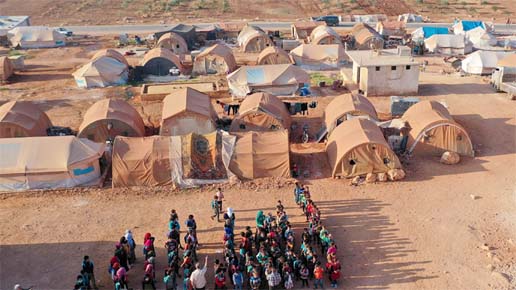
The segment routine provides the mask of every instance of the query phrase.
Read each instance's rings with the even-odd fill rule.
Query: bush
[[[354,0],[351,0],[349,2],[352,4],[354,4],[358,1]]]
[[[222,11],[224,12],[228,12],[230,10],[230,6],[228,0],[223,0],[222,5]]]
[[[441,0],[441,4],[444,5],[449,5],[449,1],[447,0]]]
[[[500,8],[497,6],[493,6],[491,7],[494,12],[495,12]]]
[[[424,0],[416,0],[416,3],[419,4],[423,4],[424,2]]]

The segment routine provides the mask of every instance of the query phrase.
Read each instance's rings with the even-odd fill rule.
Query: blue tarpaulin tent
[[[425,39],[430,37],[435,34],[449,34],[449,32],[448,28],[444,27],[422,27]]]
[[[487,29],[482,21],[472,21],[462,20],[462,26],[464,31],[468,31],[473,29],[477,27],[482,27],[480,28]]]

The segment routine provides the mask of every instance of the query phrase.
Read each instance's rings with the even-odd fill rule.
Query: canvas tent
[[[290,54],[296,66],[300,66],[305,69],[314,70],[330,69],[337,68],[345,64],[347,57],[343,47],[341,44],[322,45],[306,44],[302,44],[291,51]]]
[[[203,134],[207,134],[216,130],[216,125],[217,115],[211,103],[210,97],[192,88],[185,88],[174,91],[165,97],[163,104],[161,124],[160,135],[167,136],[185,135],[190,133]]]
[[[100,175],[99,159],[104,151],[104,144],[98,144],[85,139],[80,139],[74,136],[54,136],[48,137],[8,138],[0,139],[0,183],[0,191],[15,191],[19,190],[64,188],[88,185],[98,182]]]
[[[82,88],[103,87],[127,84],[129,72],[127,65],[114,58],[106,56],[101,56],[89,62],[73,73],[77,86]]]
[[[336,128],[330,136],[327,143],[326,148],[329,163],[332,170],[332,177],[351,177],[373,173],[386,173],[392,169],[401,169],[401,164],[398,158],[387,143],[380,128],[372,121],[365,119],[353,119],[345,122]]]
[[[463,61],[461,65],[464,72],[472,74],[478,74],[480,75],[491,74],[496,67],[498,61],[509,54],[504,52],[486,51],[477,51],[467,56]]]
[[[238,44],[243,52],[253,52],[258,53],[267,47],[273,45],[272,41],[266,33],[259,27],[250,25],[246,25],[241,31],[238,36],[237,40]]]
[[[440,156],[444,151],[451,151],[466,156],[474,156],[474,153],[469,135],[463,127],[454,121],[447,109],[441,104],[435,101],[421,101],[408,109],[401,118],[406,122],[409,127],[407,147],[409,152],[415,154],[423,154]]]
[[[90,59],[95,60],[98,58],[106,56],[117,60],[122,63],[129,67],[129,63],[128,63],[126,58],[121,53],[114,49],[103,49],[98,51],[91,57],[93,58]]]
[[[472,48],[471,44],[465,42],[465,39],[463,35],[445,34],[436,34],[424,40],[425,47],[429,52],[434,53],[450,55],[463,55],[471,52]]]
[[[484,29],[480,27],[476,27],[476,28],[470,30],[465,33],[466,40],[470,42],[475,48],[486,48],[497,45],[497,41],[496,37],[491,34]]]
[[[354,45],[356,49],[382,49],[384,46],[384,40],[378,32],[368,25],[364,23],[358,23],[353,26],[351,33],[353,36],[355,43]]]
[[[167,49],[177,55],[188,54],[188,46],[185,40],[179,35],[173,32],[169,32],[162,35],[157,42],[156,47],[161,48]]]
[[[324,114],[324,121],[328,135],[331,135],[332,131],[343,122],[347,120],[349,117],[356,116],[368,116],[374,120],[378,120],[378,116],[374,106],[366,97],[359,94],[354,95],[352,94],[344,94],[337,97],[330,102],[326,108]]]
[[[228,169],[235,145],[236,137],[225,133],[215,131],[206,135],[191,134],[180,136],[157,136],[138,138],[116,137],[113,149],[113,180],[112,184],[113,188],[137,186],[158,186],[173,185],[184,188],[205,184],[210,184],[227,182],[234,174]]]
[[[464,34],[468,31],[473,29],[477,27],[479,27],[485,30],[487,29],[487,28],[484,22],[480,21],[461,20],[457,22],[452,26],[452,27],[454,34]]]
[[[158,40],[165,34],[169,33],[173,33],[181,37],[187,45],[187,51],[189,50],[193,50],[197,39],[196,31],[194,26],[183,24],[177,24],[177,25],[168,30],[155,33],[154,36],[155,39]]]
[[[321,26],[318,26],[311,32],[310,37],[310,43],[313,44],[319,44],[323,45],[330,44],[342,44],[342,42],[340,38],[340,35],[332,28],[326,25],[319,25]]]
[[[402,21],[406,23],[417,22],[423,22],[423,17],[420,15],[418,15],[410,13],[406,13],[398,16],[398,21]]]
[[[79,128],[78,137],[85,138],[98,143],[105,143],[107,140],[114,141],[115,137],[118,136],[141,137],[145,135],[145,129],[143,120],[137,111],[129,104],[123,100],[111,99],[104,99],[95,103],[88,109],[84,115],[83,121]]]
[[[298,40],[306,40],[311,34],[313,30],[317,27],[321,25],[325,25],[327,24],[323,21],[302,21],[300,22],[296,22],[291,25],[291,31],[292,37]]]
[[[275,46],[269,46],[260,52],[259,57],[258,55],[257,65],[283,64],[290,64],[291,62],[289,55],[287,52],[280,48]]]
[[[231,93],[234,97],[243,98],[249,94],[255,92],[266,92],[275,96],[282,95],[293,95],[301,87],[306,83],[310,83],[310,77],[305,71],[298,67],[288,64],[280,64],[276,65],[244,66],[227,76],[228,84]]]
[[[51,122],[47,115],[35,105],[28,102],[18,101],[11,101],[0,106],[0,138],[24,137],[47,136],[47,129],[52,126]]]
[[[0,82],[5,81],[14,74],[14,68],[12,64],[10,59],[6,56],[0,56]]]
[[[284,103],[276,97],[266,93],[256,93],[246,97],[240,106],[238,114],[233,118],[229,132],[265,131],[290,130],[291,119],[290,115]]]
[[[406,31],[406,27],[405,22],[399,21],[380,21],[382,22],[378,22],[376,26],[376,30],[380,35],[385,36],[397,36],[402,37],[405,35]]]
[[[251,179],[269,177],[290,177],[290,163],[289,150],[288,131],[261,132],[250,132],[236,133],[237,139],[232,159],[229,168],[233,173],[241,179]]]
[[[170,69],[176,68],[183,72],[184,72],[184,68],[178,56],[174,54],[170,51],[166,49],[160,48],[155,48],[148,51],[144,56],[141,64],[143,68],[144,73],[148,75],[165,76],[170,74]]]
[[[234,71],[237,67],[237,64],[231,48],[223,44],[216,44],[204,50],[195,58],[193,66],[193,73],[199,75],[216,74],[218,75],[227,74]]]
[[[65,46],[65,36],[61,34],[54,29],[49,27],[41,26],[28,26],[24,27],[17,27],[13,29],[8,32],[8,37],[10,42],[13,47],[19,47],[24,49],[39,48],[50,48],[62,46]]]
[[[411,33],[412,39],[425,39],[429,38],[434,35],[439,34],[445,34],[443,35],[449,34],[449,29],[446,27],[432,27],[424,26],[426,27],[421,27],[415,30]]]

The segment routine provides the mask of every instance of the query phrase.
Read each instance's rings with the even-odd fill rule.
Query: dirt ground
[[[322,15],[385,14],[393,18],[400,14],[411,12],[421,14],[433,21],[452,21],[455,17],[462,18],[471,18],[494,19],[498,22],[504,23],[507,18],[515,15],[516,11],[512,0],[481,1],[445,0],[426,0],[422,1],[410,0],[361,0],[353,1],[331,0],[286,0],[282,1],[264,0],[195,0],[191,1],[177,0],[37,0],[26,0],[22,6],[19,0],[0,0],[0,9],[3,15],[31,15],[34,25],[53,25],[57,26],[76,25],[137,23],[161,23],[186,22],[190,23],[227,21],[232,20],[293,20]]]
[[[440,74],[444,67],[439,57],[424,57],[430,62],[427,71],[421,74],[420,91],[421,98],[446,102],[454,118],[469,131],[477,157],[464,159],[459,165],[449,166],[440,164],[437,158],[414,158],[405,163],[407,178],[401,182],[350,186],[348,180],[329,179],[329,168],[322,144],[291,144],[291,157],[300,167],[304,183],[310,185],[315,201],[321,208],[324,221],[337,241],[340,258],[344,266],[341,289],[515,289],[516,282],[516,103],[497,93],[480,77],[461,77],[455,74]],[[9,194],[0,195],[0,289],[9,289],[16,283],[41,289],[70,289],[80,268],[82,255],[89,254],[95,262],[97,278],[102,289],[111,289],[107,268],[115,243],[127,228],[133,229],[140,252],[143,235],[148,231],[156,235],[158,247],[165,242],[168,212],[173,208],[177,209],[183,223],[188,214],[193,213],[198,221],[202,256],[209,255],[211,261],[221,256],[222,225],[211,220],[209,202],[215,188],[207,187],[195,190],[175,191],[169,188],[113,190],[107,188]],[[87,90],[76,88],[70,73],[103,45],[95,40],[84,40],[76,47],[30,51],[26,71],[17,73],[11,84],[1,85],[0,104],[10,100],[29,100],[37,102],[56,125],[78,128],[85,110],[98,99],[109,97],[129,99],[138,92],[138,88],[124,87]],[[238,229],[253,224],[257,210],[272,211],[277,200],[282,199],[299,235],[304,224],[292,200],[292,185],[284,181],[269,179],[226,186],[226,205],[235,209]],[[325,107],[337,92],[323,88],[314,90],[319,106],[307,116],[295,116],[294,122],[310,124],[311,135],[317,130]],[[159,106],[142,104],[132,101],[149,124],[150,118],[159,118]],[[129,272],[131,287],[136,287],[143,276],[143,265],[140,256],[135,268]],[[380,113],[389,113],[389,98],[371,98]],[[162,278],[165,261],[164,248],[158,251],[158,278]]]

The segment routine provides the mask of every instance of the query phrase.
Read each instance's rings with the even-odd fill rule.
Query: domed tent
[[[13,138],[0,139],[0,151],[3,155],[0,159],[0,190],[13,191],[35,189],[46,189],[65,188],[95,184],[99,181],[100,173],[99,159],[104,152],[105,144],[98,144],[85,139],[80,139],[74,136],[41,137]]]
[[[216,130],[216,121],[218,117],[213,107],[209,96],[191,88],[187,88],[177,90],[166,96],[163,102],[162,118],[161,123],[160,135],[167,136],[171,136],[184,135],[192,133],[201,134],[207,134]]]
[[[260,53],[257,60],[257,65],[262,65],[283,64],[290,64],[291,62],[290,58],[287,52],[280,48],[275,46],[269,46],[260,52]]]
[[[241,103],[239,111],[231,123],[230,132],[263,131],[290,130],[291,118],[289,112],[288,112],[284,103],[276,97],[266,93],[256,93],[251,95],[250,95]]]
[[[355,47],[358,49],[382,49],[384,46],[384,41],[382,37],[378,32],[368,25],[364,23],[359,23],[354,25],[351,32],[354,38],[355,42]]]
[[[184,68],[178,56],[173,53],[169,50],[162,48],[154,48],[145,54],[141,64],[143,67],[144,74],[150,75],[161,76],[165,76],[170,74],[170,69],[176,68],[183,72]]]
[[[401,164],[397,156],[390,148],[386,141],[380,128],[372,121],[365,119],[353,119],[343,123],[335,129],[329,138],[326,147],[329,163],[332,170],[332,177],[351,177],[373,173],[386,173],[392,169],[401,169]]]
[[[333,130],[348,118],[348,115],[353,116],[367,116],[375,120],[378,119],[377,113],[372,103],[364,96],[359,94],[358,95],[347,94],[338,96],[329,103],[324,112],[324,122],[329,136]]]
[[[232,72],[237,68],[237,64],[231,48],[223,44],[216,44],[201,52],[195,59],[193,66],[193,73],[199,75],[215,74],[219,75],[226,74]]]
[[[106,56],[100,56],[89,62],[73,73],[75,79],[78,86],[83,88],[102,87],[121,85],[127,83],[129,74],[128,67],[126,64],[114,58]]]
[[[51,122],[46,114],[35,105],[28,102],[12,101],[0,106],[0,138],[24,137],[47,136],[47,129],[52,126]]]
[[[260,52],[267,47],[274,45],[269,37],[261,28],[254,26],[250,25],[246,25],[239,34],[237,40],[238,44],[243,52],[256,52],[256,53]]]
[[[435,101],[421,101],[408,109],[401,118],[407,123],[409,127],[407,147],[409,152],[414,154],[439,155],[446,151],[451,151],[466,156],[474,156],[473,146],[470,138],[465,129],[454,120],[446,108],[441,104]]]
[[[229,168],[233,173],[241,179],[251,179],[267,177],[290,177],[290,164],[288,130],[281,130],[272,132],[250,132],[236,133],[237,139]]]
[[[340,35],[332,28],[328,26],[324,25],[319,25],[321,26],[318,26],[311,32],[310,37],[310,43],[313,44],[323,45],[330,44],[342,44],[342,42],[340,38]]]
[[[296,66],[299,66],[303,68],[312,70],[331,69],[337,68],[346,63],[347,56],[342,45],[340,44],[321,45],[311,44],[302,44],[291,51],[290,54]]]
[[[91,59],[94,60],[101,57],[105,56],[113,58],[126,65],[127,66],[129,66],[129,63],[128,63],[126,58],[121,53],[114,49],[104,49],[97,51],[92,57]]]
[[[14,72],[14,68],[9,58],[5,56],[1,56],[3,57],[0,57],[0,82],[5,81],[10,77],[12,76]]]
[[[99,143],[103,143],[109,140],[113,141],[117,135],[118,136],[141,137],[145,135],[145,130],[144,123],[140,115],[133,107],[123,100],[111,99],[105,99],[97,102],[90,107],[86,112],[82,123],[79,128],[79,132],[77,136],[81,138],[87,138],[92,141]]]
[[[175,54],[179,55],[184,54],[188,54],[188,46],[185,40],[179,35],[173,32],[169,32],[162,35],[157,42],[156,45],[157,48],[162,48],[167,49],[169,50]]]

